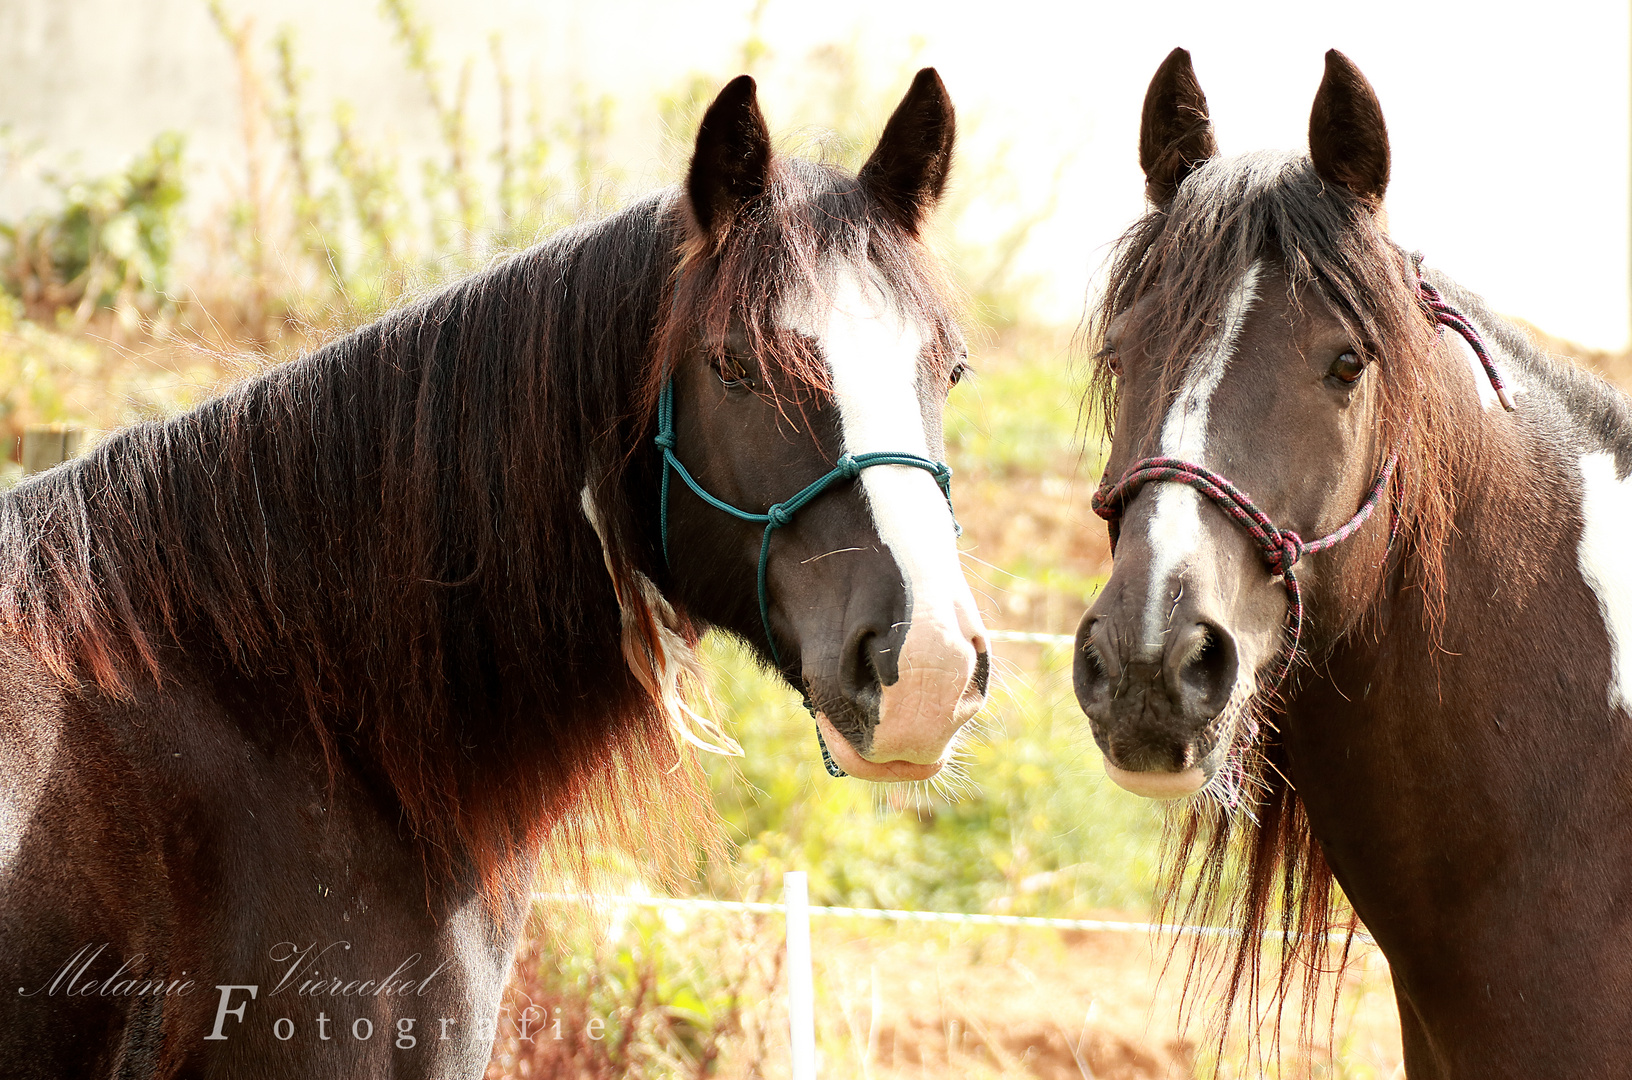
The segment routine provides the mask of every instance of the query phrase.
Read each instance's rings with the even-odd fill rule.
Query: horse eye
[[[752,374],[746,362],[740,358],[729,354],[723,354],[716,357],[713,362],[714,369],[721,382],[730,390],[750,388],[754,382]]]
[[[1352,384],[1359,380],[1365,369],[1366,365],[1363,359],[1353,352],[1344,352],[1334,361],[1329,370],[1329,376],[1336,379],[1345,384]]]
[[[949,386],[956,387],[969,372],[969,366],[965,363],[960,362],[953,367],[949,375]]]
[[[1098,355],[1097,359],[1107,367],[1113,375],[1119,377],[1123,374],[1121,357],[1115,346],[1107,344]]]

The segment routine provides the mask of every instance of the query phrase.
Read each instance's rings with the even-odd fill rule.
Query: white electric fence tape
[[[1228,927],[1062,918],[806,905],[808,916],[850,918],[897,922],[940,923],[968,925],[1025,927],[1067,930],[1203,937],[1237,937],[1240,932]],[[781,903],[728,901],[704,899],[572,894],[568,893],[537,893],[534,899],[539,901],[737,912],[775,915],[785,913],[789,906]],[[1341,944],[1348,936],[1346,931],[1333,931],[1326,935],[1328,942]],[[1260,935],[1266,940],[1282,940],[1290,935],[1273,929]],[[1355,932],[1355,944],[1373,945],[1374,941],[1368,933]]]

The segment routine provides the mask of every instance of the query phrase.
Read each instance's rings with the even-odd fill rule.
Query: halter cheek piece
[[[1304,604],[1293,568],[1303,555],[1329,549],[1356,533],[1382,500],[1398,462],[1399,450],[1391,450],[1359,509],[1342,527],[1314,541],[1304,541],[1295,530],[1279,528],[1246,494],[1221,475],[1196,464],[1163,455],[1135,461],[1114,483],[1104,483],[1092,498],[1092,509],[1108,523],[1113,556],[1119,535],[1121,516],[1144,485],[1155,482],[1181,483],[1201,493],[1244,530],[1255,543],[1270,574],[1282,578],[1289,600],[1290,644],[1275,680],[1277,686],[1286,677],[1297,655],[1304,618]],[[1505,411],[1514,411],[1513,401],[1475,325],[1464,315],[1446,302],[1437,290],[1417,274],[1417,290],[1427,313],[1440,328],[1448,327],[1460,334],[1474,351]],[[1414,270],[1421,257],[1412,256]]]
[[[779,669],[782,665],[769,615],[768,567],[772,537],[776,529],[790,524],[795,514],[837,482],[857,479],[863,469],[892,464],[922,469],[932,475],[952,511],[950,489],[952,470],[947,464],[914,453],[874,452],[841,455],[834,468],[789,498],[769,507],[764,514],[741,510],[707,492],[688,471],[675,454],[673,383],[672,376],[660,393],[657,412],[658,429],[654,441],[663,454],[660,500],[660,533],[665,564],[669,565],[668,518],[670,472],[676,473],[697,496],[712,507],[746,522],[765,525],[756,575],[759,610],[771,654]],[[827,771],[836,778],[846,775],[829,754],[818,727],[817,736]],[[814,717],[815,710],[807,694],[804,704]],[[954,534],[962,535],[953,510]]]

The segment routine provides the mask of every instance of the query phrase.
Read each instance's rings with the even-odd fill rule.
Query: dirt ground
[[[1206,1027],[1208,994],[1197,995],[1189,1024],[1181,1023],[1184,954],[1162,975],[1168,947],[1142,934],[1059,932],[1035,929],[967,930],[949,927],[882,928],[874,924],[822,919],[813,926],[819,1038],[826,1055],[821,1075],[885,1080],[986,1076],[1122,1080],[1210,1075],[1214,1058]],[[1374,948],[1357,949],[1336,1012],[1335,1038],[1328,1038],[1329,996],[1320,1009],[1313,1048],[1299,1050],[1294,1009],[1288,1008],[1279,1066],[1259,1062],[1239,1038],[1233,1038],[1219,1061],[1218,1076],[1389,1078],[1402,1075],[1397,1018],[1385,960]],[[786,1060],[772,1050],[769,1062]]]
[[[1309,1044],[1300,1044],[1296,1003],[1286,1009],[1279,1043],[1267,1036],[1253,1047],[1238,1022],[1221,1051],[1209,1025],[1218,997],[1199,982],[1186,1001],[1184,986],[1189,954],[1182,948],[1169,963],[1168,941],[1143,932],[1058,931],[1048,928],[886,923],[822,915],[811,919],[818,1076],[825,1080],[1135,1080],[1215,1077],[1219,1080],[1395,1080],[1403,1077],[1398,1024],[1386,963],[1375,948],[1356,946],[1334,1013],[1329,992],[1318,1003]],[[488,1080],[681,1080],[788,1080],[791,1074],[783,922],[779,916],[670,911],[637,936],[671,955],[662,973],[628,954],[627,937],[607,928],[590,995],[536,978],[556,944],[524,949],[507,996]],[[730,984],[711,991],[694,982],[715,1004],[712,1036],[685,1021],[703,1003],[668,980],[696,966]],[[531,1016],[529,1032],[519,1032],[514,1022],[523,1006]],[[1124,913],[1095,912],[1096,919],[1137,921]]]

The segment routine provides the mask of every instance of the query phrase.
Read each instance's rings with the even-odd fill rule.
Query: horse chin
[[[817,713],[816,722],[829,754],[837,765],[849,776],[876,782],[900,782],[926,780],[937,774],[943,768],[940,760],[926,764],[903,760],[877,762],[866,759],[857,752],[846,737],[839,733],[824,713]]]
[[[1149,799],[1167,801],[1193,796],[1204,789],[1211,777],[1210,771],[1196,765],[1180,772],[1132,771],[1119,768],[1106,757],[1104,764],[1105,773],[1117,785],[1132,793]]]

